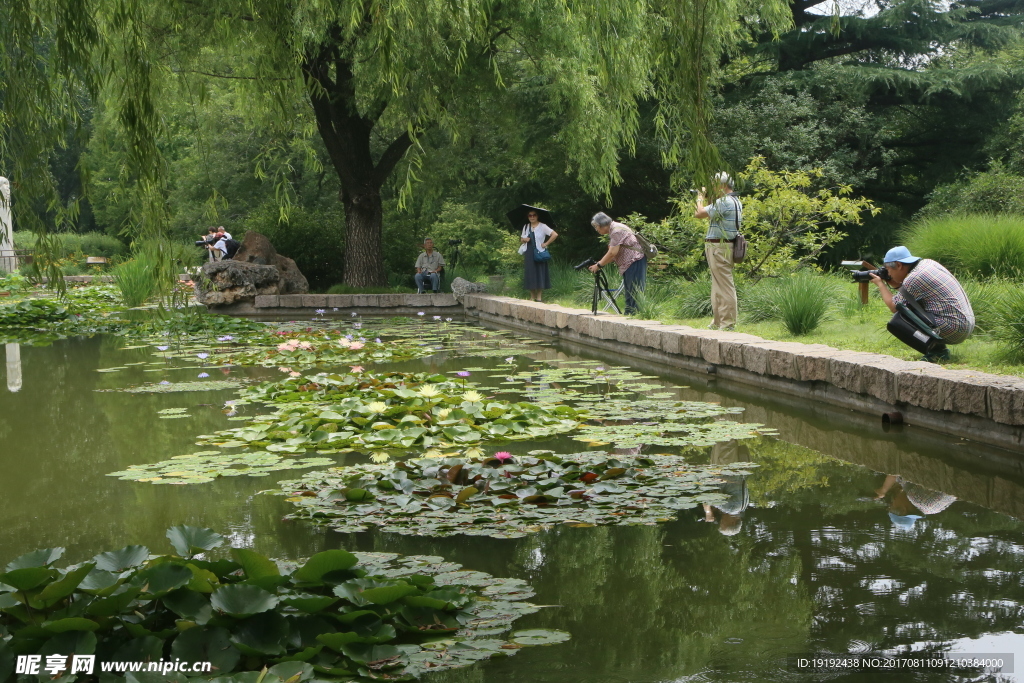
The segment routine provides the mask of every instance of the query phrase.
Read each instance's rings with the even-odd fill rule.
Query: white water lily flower
[[[375,452],[370,455],[371,461],[375,463],[382,463],[387,461],[390,459],[390,455],[386,452],[380,451],[382,452]]]
[[[429,385],[422,386],[418,392],[420,396],[427,398],[439,396],[440,392],[433,386],[428,384]]]
[[[383,402],[378,401],[368,404],[368,410],[372,413],[377,414],[385,412],[387,409],[387,405]]]
[[[443,408],[438,413],[438,417],[442,420],[446,419],[452,411],[448,408]]]
[[[474,389],[463,394],[462,397],[464,401],[471,402],[480,402],[484,397]]]

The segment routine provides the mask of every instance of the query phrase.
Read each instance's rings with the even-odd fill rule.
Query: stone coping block
[[[964,370],[953,370],[929,363],[902,360],[883,354],[835,349],[826,345],[773,341],[742,333],[698,329],[682,325],[669,325],[606,314],[593,315],[589,311],[485,294],[467,294],[463,301],[467,310],[477,310],[501,317],[513,318],[555,330],[569,330],[577,335],[659,350],[667,354],[701,359],[712,364],[741,368],[755,374],[773,376],[801,382],[824,382],[855,394],[870,396],[891,405],[908,405],[936,411],[986,417],[1007,425],[1024,425],[1024,379]],[[257,297],[257,307],[274,306],[274,297]],[[292,296],[281,295],[278,306],[287,307]]]
[[[258,295],[255,297],[254,306],[257,308],[275,308],[280,307],[280,295]]]

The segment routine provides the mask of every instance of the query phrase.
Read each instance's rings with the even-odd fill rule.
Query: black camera
[[[865,270],[853,271],[851,274],[855,282],[871,282],[871,275],[878,275],[881,279],[886,281],[890,279],[888,269],[884,267],[873,270]]]
[[[460,239],[449,239],[447,243],[451,246],[457,246],[462,244],[464,240]]]
[[[596,264],[598,261],[592,258],[589,258],[584,261],[574,266],[574,270],[578,271]]]
[[[194,244],[197,247],[206,247],[215,244],[218,240],[216,235],[212,235],[204,239],[195,241]]]

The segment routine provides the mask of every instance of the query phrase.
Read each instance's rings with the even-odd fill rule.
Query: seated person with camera
[[[971,334],[975,325],[975,317],[970,303],[961,285],[949,271],[936,261],[913,256],[904,245],[889,249],[884,258],[884,268],[869,272],[871,280],[878,288],[882,298],[894,315],[887,325],[889,332],[914,349],[924,354],[922,360],[932,362],[950,359],[946,345],[961,343]],[[894,295],[890,287],[899,289]]]
[[[429,280],[432,292],[437,294],[440,284],[440,273],[445,265],[444,259],[440,253],[435,251],[432,239],[428,237],[423,242],[424,251],[417,258],[415,265],[416,270],[415,281],[420,294],[424,293],[424,285]]]

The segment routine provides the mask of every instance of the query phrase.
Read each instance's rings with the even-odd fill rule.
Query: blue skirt
[[[539,263],[534,260],[534,256],[536,249],[536,242],[532,235],[527,245],[527,250],[524,255],[524,288],[527,290],[550,289],[549,261]]]

